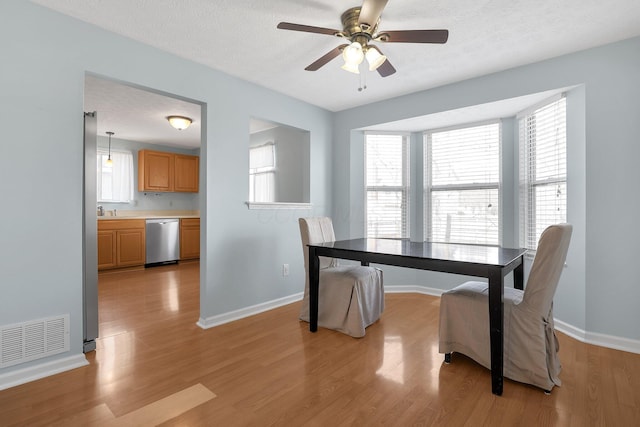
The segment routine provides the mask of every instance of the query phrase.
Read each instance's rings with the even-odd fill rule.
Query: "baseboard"
[[[89,363],[83,353],[78,355],[70,356],[65,358],[39,364],[25,368],[12,371],[5,374],[0,374],[0,390],[7,389],[19,385],[80,367],[90,364]]]
[[[205,318],[200,318],[197,324],[201,328],[206,329],[224,324],[247,317],[280,307],[303,299],[303,292],[301,292],[289,296],[270,301],[225,313]]]
[[[599,346],[633,353],[640,354],[640,340],[635,340],[627,338],[592,332],[588,332],[577,328],[560,320],[554,319],[554,322],[557,330],[566,334],[580,341],[585,343]]]
[[[563,321],[554,318],[554,322],[555,330],[559,331],[577,340],[582,342],[586,342],[586,331],[585,331]]]
[[[417,285],[385,285],[385,294],[388,293],[390,294],[395,293],[415,293],[433,296],[441,296],[444,290],[436,288],[431,288],[423,286]]]

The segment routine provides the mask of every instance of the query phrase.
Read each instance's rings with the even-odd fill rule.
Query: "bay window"
[[[500,222],[499,218],[500,190],[500,155],[501,127],[499,122],[425,132],[424,173],[424,204],[425,208],[424,225],[426,240],[435,242],[468,243],[498,245],[500,241]]]
[[[365,204],[366,232],[366,237],[391,238],[401,238],[408,237],[409,229],[409,150],[408,136],[400,134],[365,134],[365,174],[366,196]]]

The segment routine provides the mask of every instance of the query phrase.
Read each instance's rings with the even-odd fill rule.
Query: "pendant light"
[[[105,133],[108,135],[109,139],[109,145],[108,158],[106,161],[106,165],[108,166],[112,166],[113,164],[113,162],[110,156],[111,144],[111,138],[113,134],[114,136],[114,132],[108,131]]]

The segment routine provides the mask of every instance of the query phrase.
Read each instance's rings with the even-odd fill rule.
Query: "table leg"
[[[316,254],[316,251],[314,247],[309,247],[309,288],[310,320],[310,332],[317,332],[318,322],[318,310],[319,288],[319,258]]]
[[[504,321],[503,292],[504,294],[504,277],[500,269],[489,272],[489,307],[491,362],[492,392],[497,395],[502,395],[503,389],[503,357],[504,345],[503,341]]]
[[[516,289],[523,290],[524,288],[524,256],[520,256],[520,264],[513,270],[514,276],[514,288]]]

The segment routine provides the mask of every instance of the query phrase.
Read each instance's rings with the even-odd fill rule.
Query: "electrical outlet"
[[[283,264],[282,267],[282,275],[284,276],[288,276],[289,274],[289,264]]]

